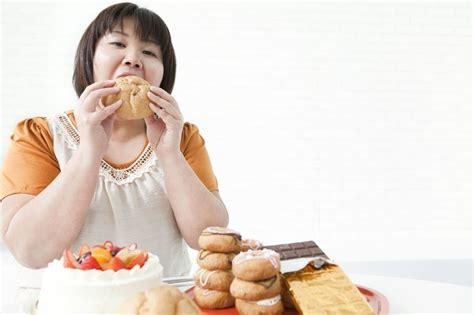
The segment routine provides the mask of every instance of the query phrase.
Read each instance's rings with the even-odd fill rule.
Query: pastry
[[[205,289],[198,286],[194,287],[194,298],[196,302],[200,307],[210,309],[219,309],[226,308],[234,306],[235,302],[235,298],[227,291],[221,291]]]
[[[240,299],[236,299],[235,306],[236,304],[236,308],[240,315],[278,315],[283,314],[284,309],[282,304],[280,295],[267,299],[258,301],[248,301]]]
[[[233,230],[227,228],[219,227],[207,227],[201,234],[198,241],[200,248],[205,250],[224,253],[240,252],[241,248],[241,235],[237,232]]]
[[[127,76],[123,77],[120,77],[115,80],[115,87],[118,87],[122,90],[116,94],[106,96],[101,99],[104,106],[108,106],[114,103],[120,99],[122,100],[122,105],[116,110],[115,114],[121,119],[126,120],[142,119],[155,113],[149,108],[150,101],[147,95],[150,89],[150,84],[145,80],[136,76]]]
[[[206,269],[199,268],[194,276],[194,280],[196,285],[207,289],[223,291],[228,291],[234,278],[233,273],[229,270],[215,270],[211,271]]]
[[[263,244],[260,241],[251,239],[243,239],[241,242],[241,251],[246,251],[250,249],[254,250],[261,249],[263,248]]]
[[[200,267],[209,270],[232,270],[232,261],[236,254],[234,253],[221,253],[208,251],[204,250],[200,250],[197,258],[197,262]]]
[[[253,301],[256,301],[270,298],[280,294],[281,288],[280,280],[279,275],[275,275],[269,279],[257,281],[255,282],[242,280],[238,278],[235,278],[231,285],[230,290],[231,293],[235,298]]]
[[[266,249],[260,250],[249,250],[245,252],[242,252],[236,256],[232,262],[232,269],[234,276],[240,279],[250,281],[257,281],[271,278],[279,273],[280,265],[280,259],[279,254],[272,250]]]
[[[148,315],[152,314],[169,315],[198,315],[202,313],[197,305],[186,294],[181,292],[178,288],[168,285],[164,285],[141,292],[120,306],[117,312],[124,315]]]

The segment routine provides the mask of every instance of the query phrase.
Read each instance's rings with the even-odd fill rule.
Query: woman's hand
[[[122,101],[120,100],[106,107],[103,106],[100,99],[105,96],[118,93],[121,88],[113,86],[115,82],[113,80],[105,81],[96,82],[88,86],[81,95],[79,99],[79,103],[74,112],[75,117],[80,138],[80,147],[97,159],[102,159],[106,152],[111,135],[114,119],[113,113],[122,105]]]
[[[148,96],[151,102],[149,105],[158,118],[151,116],[145,118],[145,122],[147,127],[147,136],[150,143],[156,154],[160,159],[171,155],[180,153],[180,147],[182,131],[184,122],[183,120],[183,116],[175,99],[167,92],[159,87],[151,86]]]

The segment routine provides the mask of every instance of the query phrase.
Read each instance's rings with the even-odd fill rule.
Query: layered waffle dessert
[[[299,314],[309,315],[324,314],[374,314],[374,312],[366,300],[342,269],[329,259],[327,255],[312,241],[265,246],[265,248],[271,249],[279,253],[281,261],[281,275],[284,291],[282,295],[286,307],[295,307]]]
[[[76,313],[99,314],[114,313],[119,305],[140,292],[149,289],[159,286],[162,282],[163,268],[158,257],[144,250],[138,249],[136,243],[126,247],[118,247],[108,241],[103,244],[91,246],[84,244],[76,255],[68,249],[64,250],[63,257],[50,263],[44,274],[37,308],[38,314],[67,314]]]

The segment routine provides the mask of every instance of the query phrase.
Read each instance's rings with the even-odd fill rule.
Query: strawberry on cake
[[[38,314],[64,314],[77,313],[100,314],[114,313],[123,302],[140,292],[159,286],[162,282],[163,268],[157,256],[137,248],[136,243],[126,247],[117,247],[108,241],[101,245],[92,246],[86,245],[81,246],[78,255],[74,255],[69,249],[64,250],[62,259],[51,262],[48,266],[43,277],[38,306]]]

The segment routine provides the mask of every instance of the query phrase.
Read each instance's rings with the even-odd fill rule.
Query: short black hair
[[[169,93],[171,93],[173,89],[176,73],[176,59],[170,33],[168,28],[164,21],[155,13],[145,8],[141,8],[132,3],[120,3],[108,7],[99,13],[87,28],[82,37],[77,48],[74,65],[73,84],[75,90],[78,97],[82,94],[86,87],[94,82],[93,73],[93,59],[98,41],[107,33],[111,32],[115,26],[120,25],[123,31],[123,20],[130,17],[134,22],[136,35],[143,41],[149,41],[156,42],[160,47],[163,60],[164,72],[160,87]]]

